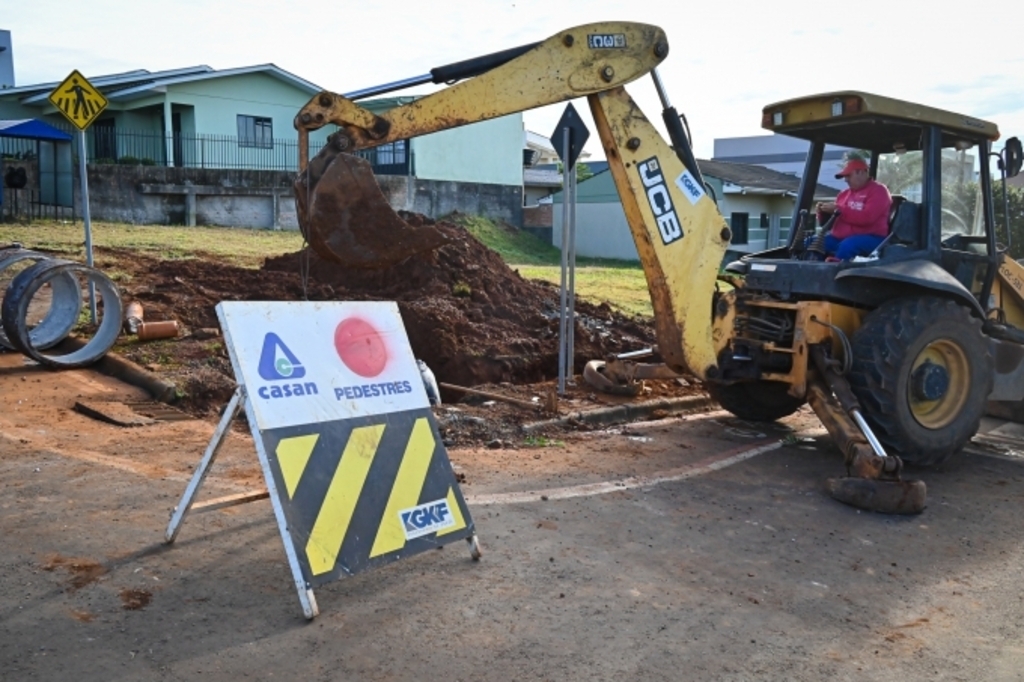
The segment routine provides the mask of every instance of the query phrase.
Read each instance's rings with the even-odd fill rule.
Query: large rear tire
[[[778,420],[796,412],[805,402],[788,394],[789,384],[778,382],[759,381],[722,385],[710,383],[706,384],[709,395],[724,408],[740,419],[767,422]]]
[[[941,463],[963,448],[977,430],[985,410],[993,379],[992,361],[980,320],[972,316],[968,309],[948,299],[923,297],[892,300],[868,315],[852,338],[853,358],[849,382],[863,409],[865,419],[886,448],[908,463],[925,466]]]

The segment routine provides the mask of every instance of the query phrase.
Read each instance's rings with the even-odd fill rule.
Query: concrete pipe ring
[[[584,365],[583,378],[589,385],[598,390],[609,394],[633,396],[639,395],[643,387],[642,382],[635,382],[620,384],[605,374],[605,361],[593,360]]]
[[[29,333],[29,339],[33,347],[40,350],[51,348],[66,338],[78,320],[82,304],[82,296],[77,279],[70,273],[65,273],[50,282],[51,290],[51,301],[45,316]],[[4,279],[4,271],[11,266],[29,260],[37,262],[48,260],[52,257],[42,253],[19,247],[0,250],[0,279]],[[0,327],[0,348],[21,351],[14,341]]]
[[[59,260],[45,260],[37,263],[18,274],[9,287],[0,311],[4,331],[21,352],[40,363],[53,368],[73,368],[86,366],[99,360],[110,350],[120,334],[123,314],[123,305],[119,291],[112,281],[99,271],[82,264]],[[92,285],[103,305],[98,327],[93,337],[77,350],[61,355],[47,355],[32,345],[25,318],[28,307],[34,295],[44,285],[56,281],[68,274],[77,281],[79,276],[84,277],[88,285]]]

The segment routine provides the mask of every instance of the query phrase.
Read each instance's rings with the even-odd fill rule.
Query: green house
[[[323,88],[271,64],[221,70],[203,66],[156,72],[137,70],[124,73],[85,77],[110,103],[87,131],[87,157],[91,163],[137,163],[191,168],[297,170],[298,158],[297,135],[292,122],[299,110]],[[360,152],[369,159],[377,174],[410,176],[417,179],[507,186],[522,193],[523,115],[515,114]],[[75,130],[47,99],[60,83],[54,82],[0,89],[0,119],[37,119],[68,131]],[[412,96],[359,101],[360,105],[379,113],[413,100]],[[311,154],[317,151],[336,127],[328,126],[311,134]]]
[[[256,168],[268,170],[287,170],[297,166],[297,137],[291,122],[295,114],[321,88],[274,65],[268,64],[225,70],[202,66],[155,72],[139,70],[86,78],[110,103],[86,132],[89,162],[139,162],[159,165],[206,168]],[[42,83],[0,90],[0,119],[34,118],[71,131],[69,124],[47,99],[59,83]],[[321,144],[328,131],[320,132]]]

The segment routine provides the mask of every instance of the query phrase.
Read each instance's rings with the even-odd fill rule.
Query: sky
[[[917,0],[863,0],[841,4],[804,0],[711,2],[576,0],[438,0],[416,3],[342,2],[307,5],[277,0],[161,0],[96,0],[70,4],[66,0],[0,1],[0,28],[12,31],[16,85],[60,81],[76,68],[87,77],[137,69],[160,70],[205,64],[220,70],[270,62],[327,90],[342,93],[426,74],[431,68],[545,39],[565,29],[598,21],[631,21],[659,25],[667,32],[671,53],[658,69],[672,104],[687,117],[697,158],[712,158],[714,138],[769,134],[760,128],[761,108],[773,102],[822,92],[856,89],[913,101],[996,122],[1004,138],[1024,135],[1024,52],[1020,37],[1024,5],[1006,0],[965,5]],[[646,76],[626,87],[645,113],[662,131],[661,106],[651,79]],[[523,113],[526,128],[546,136],[552,133],[566,105],[559,104]],[[585,150],[594,159],[605,158],[584,99],[573,102],[592,132]],[[430,93],[440,86],[420,86],[393,95]]]

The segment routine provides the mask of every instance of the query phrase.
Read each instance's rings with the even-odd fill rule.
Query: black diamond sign
[[[550,138],[556,152],[566,168],[573,168],[590,134],[588,129],[571,103],[569,103]],[[568,134],[569,146],[569,159],[564,158],[565,139]]]

